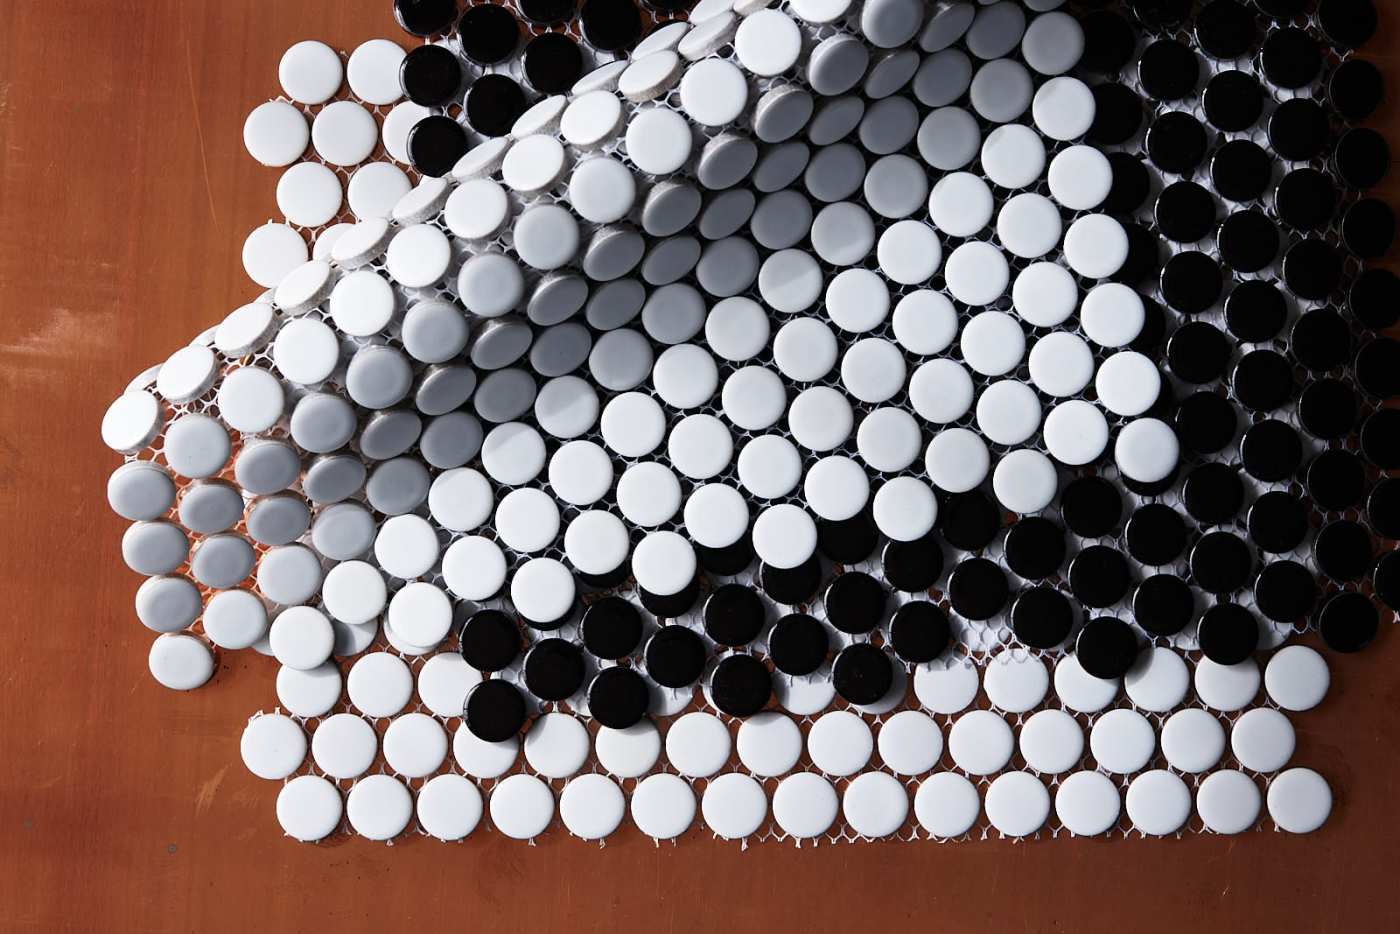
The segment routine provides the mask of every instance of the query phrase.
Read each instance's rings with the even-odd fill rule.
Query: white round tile
[[[874,748],[874,740],[869,727],[859,716],[848,711],[832,711],[822,715],[812,725],[807,736],[807,747],[814,766],[829,775],[840,777],[852,775],[864,768]]]
[[[1191,794],[1184,782],[1171,772],[1159,769],[1143,773],[1133,780],[1127,791],[1125,809],[1135,829],[1149,836],[1160,836],[1175,833],[1183,827],[1191,811]]]
[[[981,812],[981,801],[976,787],[967,779],[955,772],[939,772],[930,776],[920,784],[914,800],[914,811],[920,826],[933,837],[944,839],[960,837],[972,828]]]
[[[657,773],[648,776],[637,784],[631,795],[630,810],[633,821],[642,832],[656,839],[673,839],[685,831],[694,820],[696,809],[694,793],[688,783],[672,774]]]
[[[774,794],[772,806],[774,819],[784,833],[798,839],[815,837],[827,831],[835,821],[838,811],[838,800],[836,792],[828,780],[817,774],[804,772],[788,776],[780,782]]]
[[[929,771],[937,764],[943,750],[943,737],[938,724],[929,716],[919,711],[905,710],[892,715],[881,724],[877,739],[877,746],[880,757],[885,765],[899,775],[919,775]]]
[[[301,842],[314,842],[329,836],[339,826],[343,813],[343,804],[340,793],[332,783],[318,776],[303,775],[294,778],[283,786],[277,797],[276,810],[279,824],[287,835]]]
[[[1265,688],[1269,696],[1279,707],[1289,711],[1305,711],[1317,706],[1325,697],[1330,684],[1330,675],[1326,661],[1317,651],[1306,646],[1292,645],[1279,649],[1270,659],[1265,668],[1264,679]]]
[[[1014,739],[1010,728],[1000,715],[987,710],[973,710],[959,716],[954,722],[948,738],[948,750],[954,762],[969,774],[981,776],[998,772],[1009,762],[1014,749]]]
[[[706,784],[701,805],[702,816],[705,824],[715,835],[726,839],[742,839],[757,832],[768,816],[768,802],[762,786],[749,776],[736,773],[727,773],[711,780]]]
[[[495,786],[490,795],[489,808],[491,819],[497,830],[513,839],[528,840],[544,832],[554,817],[554,798],[549,786],[533,775],[515,774],[507,777]]]
[[[1046,709],[1031,715],[1022,725],[1018,738],[1020,751],[1028,767],[1040,773],[1057,774],[1067,772],[1081,761],[1084,750],[1083,733],[1077,721],[1063,710]]]
[[[1111,779],[1098,772],[1081,771],[1068,776],[1058,784],[1055,800],[1056,817],[1075,836],[1094,836],[1105,833],[1117,825],[1121,809],[1121,800],[1118,788]]]
[[[1050,812],[1050,796],[1043,783],[1030,773],[1012,771],[998,776],[988,788],[984,805],[988,818],[992,825],[1005,836],[1018,837],[1033,834],[1042,827]]]
[[[1196,808],[1206,829],[1219,834],[1239,834],[1251,828],[1256,824],[1262,808],[1263,797],[1254,781],[1242,772],[1231,770],[1222,770],[1207,776],[1198,787],[1196,797]]]
[[[567,782],[559,796],[559,817],[570,833],[585,840],[601,840],[622,825],[623,816],[628,810],[621,789],[607,777],[600,774],[585,774]]]

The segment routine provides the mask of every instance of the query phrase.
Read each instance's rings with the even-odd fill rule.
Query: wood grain
[[[0,521],[5,615],[0,653],[0,929],[49,931],[396,930],[443,924],[463,929],[720,931],[804,927],[844,930],[1396,930],[1394,868],[1399,857],[1400,641],[1390,630],[1360,658],[1331,657],[1335,688],[1321,710],[1301,716],[1298,761],[1321,769],[1339,793],[1336,814],[1324,832],[1303,839],[1272,833],[1145,842],[1058,841],[747,848],[694,835],[679,846],[656,846],[627,828],[599,849],[555,831],[529,847],[484,832],[455,847],[411,838],[389,847],[354,840],[323,847],[296,846],[278,834],[273,808],[276,786],[251,777],[238,761],[238,736],[248,714],[274,705],[274,664],[251,653],[225,653],[215,683],[190,695],[166,692],[145,673],[149,636],[128,611],[138,581],[118,560],[122,523],[108,511],[101,491],[116,458],[99,444],[97,429],[105,404],[130,378],[254,295],[238,260],[245,232],[274,213],[275,171],[256,166],[240,146],[242,119],[252,105],[276,93],[276,61],[288,43],[313,36],[345,49],[373,36],[398,36],[386,0],[62,1],[0,0]],[[1390,11],[1374,49],[1395,77],[1396,19]]]

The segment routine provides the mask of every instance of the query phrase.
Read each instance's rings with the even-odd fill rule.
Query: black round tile
[[[699,580],[697,575],[685,588],[673,594],[657,594],[640,587],[637,590],[641,603],[651,614],[659,619],[674,619],[687,613],[695,604],[699,597]]]
[[[1037,649],[1052,649],[1061,645],[1068,637],[1074,623],[1074,611],[1071,603],[1062,593],[1050,586],[1037,586],[1022,591],[1014,600],[1010,614],[1011,627],[1018,640],[1027,647]]]
[[[1327,81],[1327,98],[1337,113],[1348,122],[1358,122],[1370,116],[1379,106],[1384,98],[1384,81],[1378,68],[1366,59],[1352,58],[1339,64]]]
[[[1162,268],[1160,283],[1163,296],[1169,306],[1185,315],[1197,315],[1211,308],[1220,297],[1224,281],[1219,265],[1207,254],[1197,251],[1184,251],[1175,254]]]
[[[774,567],[765,563],[760,565],[759,578],[761,587],[770,598],[781,604],[796,605],[805,603],[814,597],[821,582],[821,565],[817,556],[813,555],[796,567],[784,569]]]
[[[1191,550],[1190,565],[1192,580],[1205,592],[1216,594],[1232,593],[1245,587],[1253,577],[1254,557],[1248,545],[1237,536],[1229,532],[1215,531],[1202,536]]]
[[[425,37],[447,33],[457,15],[456,0],[394,0],[393,5],[395,19],[404,31],[414,36]]]
[[[1258,343],[1271,340],[1279,334],[1286,321],[1288,309],[1284,296],[1274,283],[1264,280],[1254,279],[1241,282],[1234,287],[1227,298],[1224,307],[1227,327],[1231,333],[1241,341]]]
[[[869,632],[881,621],[889,598],[879,581],[867,574],[855,571],[848,571],[837,576],[827,588],[824,597],[824,605],[827,619],[839,630],[848,634],[857,634]]]
[[[1269,30],[1262,45],[1258,60],[1265,77],[1275,86],[1287,89],[1296,89],[1311,84],[1321,70],[1323,59],[1318,43],[1303,29],[1291,26]]]
[[[1272,170],[1272,160],[1266,151],[1249,140],[1235,139],[1225,143],[1212,155],[1209,168],[1211,180],[1217,192],[1226,199],[1239,202],[1246,202],[1258,199],[1263,195],[1269,184]]]
[[[1144,115],[1142,101],[1134,91],[1121,84],[1109,82],[1096,85],[1092,88],[1095,105],[1095,115],[1086,136],[1090,142],[1105,145],[1114,145],[1124,143],[1135,135],[1142,124]]]
[[[420,120],[411,128],[407,137],[406,146],[410,161],[414,168],[424,175],[434,177],[441,177],[448,174],[469,148],[465,130],[457,121],[444,115],[430,115]]]
[[[718,588],[705,599],[702,615],[707,634],[718,644],[728,646],[738,646],[745,645],[757,638],[762,629],[765,617],[765,605],[753,589],[743,584],[731,583]]]
[[[1343,583],[1359,580],[1370,570],[1374,555],[1371,536],[1367,528],[1359,523],[1347,520],[1336,520],[1323,526],[1316,536],[1313,552],[1319,569],[1331,579]]]
[[[1309,615],[1316,603],[1319,591],[1315,578],[1305,566],[1295,561],[1278,561],[1267,565],[1260,573],[1254,585],[1255,605],[1265,617],[1276,622],[1295,623]]]
[[[526,653],[523,667],[525,684],[532,694],[544,701],[561,701],[575,694],[582,685],[585,673],[584,659],[581,650],[570,641],[559,638],[546,638],[535,643]]]
[[[863,562],[874,552],[879,540],[878,530],[869,514],[863,511],[852,517],[842,520],[817,519],[817,547],[822,554],[835,563],[848,565]]]
[[[805,614],[789,614],[779,619],[769,635],[767,643],[768,654],[776,669],[788,675],[799,676],[810,674],[820,668],[825,661],[829,650],[829,638],[826,628],[814,618]]]
[[[1204,160],[1208,144],[1206,131],[1195,117],[1183,111],[1168,111],[1157,118],[1146,133],[1145,146],[1148,157],[1163,172],[1185,175],[1192,173]]]
[[[1380,134],[1371,128],[1360,127],[1347,130],[1337,142],[1332,161],[1335,169],[1343,182],[1351,188],[1368,189],[1378,184],[1388,171],[1390,162],[1390,152],[1388,144]]]
[[[1357,360],[1351,365],[1357,375],[1357,383],[1371,398],[1383,400],[1396,398],[1400,393],[1400,343],[1392,337],[1373,337],[1357,351]]]
[[[1081,629],[1076,639],[1075,654],[1082,669],[1091,676],[1103,679],[1116,679],[1125,674],[1135,662],[1139,651],[1138,640],[1130,626],[1118,619],[1111,617],[1098,617],[1087,622]]]
[[[1395,212],[1384,202],[1370,197],[1353,203],[1345,212],[1341,227],[1342,240],[1349,252],[1362,259],[1374,259],[1386,253],[1394,241],[1396,230]]]
[[[1115,12],[1101,10],[1092,12],[1082,18],[1081,23],[1084,34],[1084,49],[1078,65],[1089,71],[1105,75],[1117,74],[1128,64],[1134,54],[1137,38],[1136,32],[1128,20]]]
[[[612,666],[601,670],[590,682],[587,693],[590,716],[602,726],[619,730],[626,729],[638,723],[646,714],[650,701],[649,690],[645,680],[634,670],[621,666]]]
[[[1308,465],[1306,479],[1309,495],[1320,510],[1330,512],[1339,512],[1357,505],[1363,497],[1366,485],[1365,467],[1359,457],[1349,451],[1334,449],[1322,452]]]
[[[1331,295],[1339,287],[1343,271],[1342,260],[1334,248],[1322,240],[1309,238],[1293,244],[1285,253],[1282,268],[1285,285],[1295,294],[1303,299],[1322,300]]]
[[[464,10],[458,22],[458,35],[462,50],[468,59],[482,66],[488,66],[504,61],[512,56],[520,40],[520,25],[510,10],[503,6],[491,3],[479,3]]]
[[[1028,580],[1039,580],[1056,574],[1066,558],[1066,544],[1063,530],[1052,521],[1038,516],[1028,516],[1020,519],[1008,530],[1004,543],[1004,551],[1009,569],[1019,576]]]
[[[885,579],[896,590],[912,593],[923,592],[932,587],[941,575],[944,561],[941,544],[933,532],[910,542],[889,541],[882,552],[881,562]]]
[[[1154,208],[1154,218],[1161,234],[1168,239],[1182,243],[1193,243],[1206,237],[1215,226],[1216,216],[1216,205],[1213,197],[1207,189],[1191,181],[1180,181],[1166,187],[1157,198]]]
[[[1249,409],[1256,412],[1268,412],[1283,406],[1293,398],[1296,390],[1292,366],[1286,357],[1272,350],[1257,350],[1245,354],[1236,366],[1230,379],[1236,398]]]
[[[1157,566],[1170,564],[1180,557],[1186,546],[1187,527],[1179,513],[1171,507],[1161,503],[1150,503],[1139,507],[1128,521],[1125,531],[1125,544],[1130,555],[1141,564]]]
[[[705,643],[697,633],[683,625],[671,624],[660,627],[647,641],[645,651],[646,670],[649,677],[658,684],[670,688],[682,688],[694,683],[702,675],[707,655]]]
[[[1122,225],[1128,238],[1128,253],[1123,264],[1118,271],[1111,276],[1111,281],[1136,287],[1150,277],[1154,278],[1160,273],[1162,266],[1160,261],[1161,243],[1153,232],[1142,225],[1134,222],[1127,222]]]
[[[1298,404],[1298,415],[1303,427],[1313,436],[1323,440],[1332,440],[1344,437],[1350,433],[1356,423],[1358,402],[1354,391],[1348,384],[1340,380],[1327,378],[1315,381],[1305,388]]]
[[[625,559],[622,563],[610,571],[599,574],[587,574],[575,571],[577,578],[589,589],[601,590],[615,588],[626,582],[632,573],[630,559]]]
[[[610,660],[619,659],[632,653],[640,643],[643,628],[641,616],[635,605],[620,597],[607,596],[589,605],[583,614],[580,626],[581,635],[585,648],[598,658]]]
[[[910,664],[920,664],[934,660],[946,650],[952,639],[950,624],[942,609],[929,601],[912,601],[901,606],[892,617],[890,628],[890,644],[900,659]]]
[[[1101,207],[1108,212],[1118,214],[1130,214],[1136,211],[1145,201],[1149,193],[1151,181],[1148,171],[1142,160],[1130,153],[1122,151],[1115,151],[1108,154],[1112,177],[1110,190]]]
[[[950,576],[948,587],[949,600],[954,610],[966,619],[977,621],[990,619],[999,613],[1005,606],[1009,592],[1008,584],[1004,573],[998,565],[986,558],[969,558],[958,564]]]
[[[1383,470],[1391,470],[1400,469],[1400,410],[1390,409],[1380,409],[1368,416],[1363,424],[1360,434],[1360,443],[1361,451],[1372,464]]]
[[[1304,313],[1295,324],[1289,336],[1289,348],[1296,360],[1310,371],[1321,373],[1341,367],[1352,358],[1352,341],[1350,328],[1342,316],[1330,308],[1317,308]]]
[[[767,704],[772,694],[772,681],[770,672],[758,658],[747,654],[735,654],[722,657],[710,677],[710,695],[716,707],[723,712],[733,717],[748,717],[763,709]]]
[[[1319,0],[1315,15],[1315,21],[1326,37],[1334,44],[1351,49],[1358,48],[1366,43],[1375,33],[1377,26],[1377,14],[1373,0]]]
[[[1066,525],[1074,533],[1086,538],[1095,538],[1116,533],[1122,517],[1123,502],[1117,488],[1109,481],[1100,477],[1080,477],[1068,483],[1061,492],[1061,514]]]
[[[1151,635],[1161,637],[1173,636],[1185,629],[1195,617],[1195,598],[1190,586],[1175,574],[1165,573],[1147,577],[1136,587],[1133,598],[1133,608],[1134,618],[1138,625]]]
[[[1219,379],[1224,375],[1231,349],[1231,342],[1217,327],[1203,321],[1190,321],[1178,328],[1169,339],[1167,349],[1167,361],[1172,373],[1185,382],[1197,384],[1206,384]]]
[[[642,23],[640,12],[633,0],[584,0],[580,12],[580,24],[583,37],[594,48],[607,52],[620,52],[628,49],[637,42],[641,35]]]
[[[465,103],[465,112],[469,125],[480,134],[490,137],[505,136],[527,107],[525,95],[517,83],[509,77],[498,73],[491,73],[478,77],[468,92]]]
[[[1251,273],[1261,271],[1272,264],[1279,251],[1279,235],[1275,222],[1258,209],[1232,213],[1222,223],[1217,233],[1217,245],[1224,262],[1237,272]]]
[[[953,547],[968,551],[977,551],[987,546],[996,536],[1001,527],[1002,515],[994,503],[983,493],[977,491],[948,495],[940,504],[938,523],[944,539]]]
[[[1258,647],[1259,637],[1259,623],[1246,608],[1234,603],[1220,603],[1207,608],[1198,624],[1197,637],[1200,648],[1205,657],[1218,664],[1227,665],[1238,664],[1250,658]]]
[[[497,678],[493,678],[479,682],[466,695],[463,720],[466,727],[473,735],[485,742],[492,743],[503,742],[516,736],[524,724],[527,712],[524,697],[516,686],[510,682]]]
[[[1161,345],[1165,337],[1166,325],[1166,316],[1160,304],[1149,297],[1141,296],[1143,300],[1144,317],[1141,331],[1128,345],[1129,349],[1149,355],[1153,354]]]
[[[426,107],[439,107],[455,101],[462,86],[463,74],[461,65],[455,53],[445,45],[425,44],[413,49],[405,55],[400,64],[399,77],[403,92],[411,101]]]
[[[1348,290],[1348,308],[1355,319],[1366,328],[1372,330],[1381,330],[1389,328],[1400,322],[1400,278],[1389,270],[1380,268],[1366,268],[1356,277]]]
[[[1368,646],[1376,637],[1379,627],[1379,613],[1371,600],[1357,592],[1341,592],[1329,597],[1318,616],[1320,633],[1326,645],[1334,651],[1345,653],[1359,652]]]
[[[1212,454],[1225,449],[1234,438],[1238,427],[1238,410],[1225,396],[1212,391],[1198,391],[1182,401],[1176,410],[1175,422],[1178,438],[1187,450],[1200,454]]]
[[[494,609],[482,609],[467,617],[460,634],[460,651],[464,659],[472,668],[488,672],[501,670],[509,666],[519,655],[521,646],[521,635],[517,623],[504,613]]]
[[[1225,60],[1238,58],[1252,51],[1258,42],[1258,25],[1254,12],[1236,0],[1212,0],[1198,11],[1195,23],[1195,37],[1203,52],[1213,58]]]
[[[1249,73],[1237,70],[1226,70],[1218,73],[1207,82],[1202,101],[1207,120],[1219,130],[1230,132],[1244,131],[1254,126],[1262,114],[1264,102],[1263,91],[1256,79]]]
[[[548,25],[566,21],[573,15],[576,4],[575,0],[514,0],[522,16],[533,23]]]
[[[837,693],[848,702],[859,705],[876,703],[888,693],[893,683],[893,667],[889,656],[879,648],[869,643],[855,643],[841,650],[833,661],[832,680]]]
[[[1241,460],[1246,472],[1255,479],[1265,482],[1279,482],[1291,479],[1295,475],[1303,457],[1302,441],[1297,432],[1291,425],[1279,420],[1270,419],[1253,424],[1245,433],[1240,446]]]
[[[1308,519],[1305,507],[1295,496],[1283,491],[1272,491],[1262,495],[1251,505],[1247,514],[1247,528],[1250,540],[1265,553],[1280,554],[1291,552],[1303,542],[1308,532]]]
[[[1309,167],[1304,167],[1287,173],[1276,188],[1274,204],[1281,221],[1297,230],[1307,232],[1325,227],[1331,220],[1336,212],[1338,195],[1330,177],[1324,173]]]
[[[536,36],[527,43],[522,53],[521,64],[526,81],[540,94],[565,94],[582,75],[584,63],[582,53],[575,41],[566,34],[559,32],[546,32]]]
[[[1243,505],[1244,487],[1236,468],[1228,464],[1213,462],[1195,467],[1186,477],[1182,492],[1183,501],[1188,513],[1203,525],[1212,525],[1232,522]]]
[[[709,573],[724,576],[733,576],[747,569],[754,559],[750,535],[746,532],[738,541],[727,546],[712,548],[696,545],[695,550],[698,563]]]
[[[1381,537],[1392,540],[1400,539],[1400,478],[1382,478],[1372,490],[1367,499],[1367,518],[1372,527]]]
[[[1140,83],[1148,94],[1157,100],[1172,101],[1186,97],[1194,91],[1200,74],[1199,63],[1194,52],[1186,45],[1171,39],[1160,39],[1148,45],[1138,59],[1138,71]]]
[[[1372,579],[1376,597],[1393,610],[1400,610],[1400,551],[1391,551],[1384,555],[1377,563],[1372,573]]]
[[[1075,597],[1086,606],[1094,608],[1105,608],[1116,604],[1125,597],[1131,584],[1130,569],[1127,561],[1121,552],[1107,545],[1094,545],[1082,549],[1070,562],[1068,576],[1070,588]]]
[[[1324,109],[1312,100],[1299,97],[1282,102],[1274,111],[1268,121],[1268,138],[1273,149],[1280,157],[1293,161],[1309,161],[1321,153],[1326,145],[1330,130],[1327,115]]]

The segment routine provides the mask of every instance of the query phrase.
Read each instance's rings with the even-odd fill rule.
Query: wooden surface
[[[238,760],[238,736],[249,713],[274,706],[274,664],[249,652],[227,653],[213,685],[181,695],[156,686],[145,670],[149,635],[128,610],[138,581],[118,559],[122,524],[106,507],[102,489],[116,458],[97,441],[100,414],[128,380],[256,293],[242,273],[238,250],[247,231],[273,214],[276,171],[257,166],[241,147],[241,123],[250,107],[276,93],[276,61],[288,43],[313,36],[345,49],[373,36],[398,36],[386,0],[136,0],[0,0],[0,531],[4,535],[0,656],[0,929],[41,931],[400,930],[429,923],[470,930],[731,930],[812,925],[814,930],[1260,930],[1394,930],[1400,758],[1400,637],[1388,630],[1366,655],[1332,660],[1334,689],[1322,709],[1301,716],[1298,762],[1320,768],[1338,793],[1337,812],[1324,832],[1301,839],[1271,832],[1152,841],[1048,841],[962,845],[738,846],[701,837],[658,848],[627,827],[600,849],[554,831],[531,848],[484,832],[455,847],[410,837],[391,848],[355,840],[321,847],[295,845],[279,834],[273,814],[277,785],[252,778]],[[1370,52],[1396,48],[1393,21]]]

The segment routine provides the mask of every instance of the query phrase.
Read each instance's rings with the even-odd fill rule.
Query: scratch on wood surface
[[[182,36],[186,65],[187,79],[199,147],[208,202],[214,224],[219,225],[210,178],[206,146],[193,77],[192,62],[189,41],[182,28]]]
[[[229,767],[225,765],[210,779],[201,784],[195,802],[195,812],[196,816],[203,814],[211,806],[214,796],[226,775]]]
[[[47,379],[60,372],[76,358],[89,359],[101,348],[104,336],[116,318],[116,308],[105,304],[82,313],[61,305],[45,309],[36,305],[36,309],[44,313],[14,318],[9,322],[17,329],[28,328],[21,333],[5,336],[0,345],[0,382],[16,385],[36,379]]]

